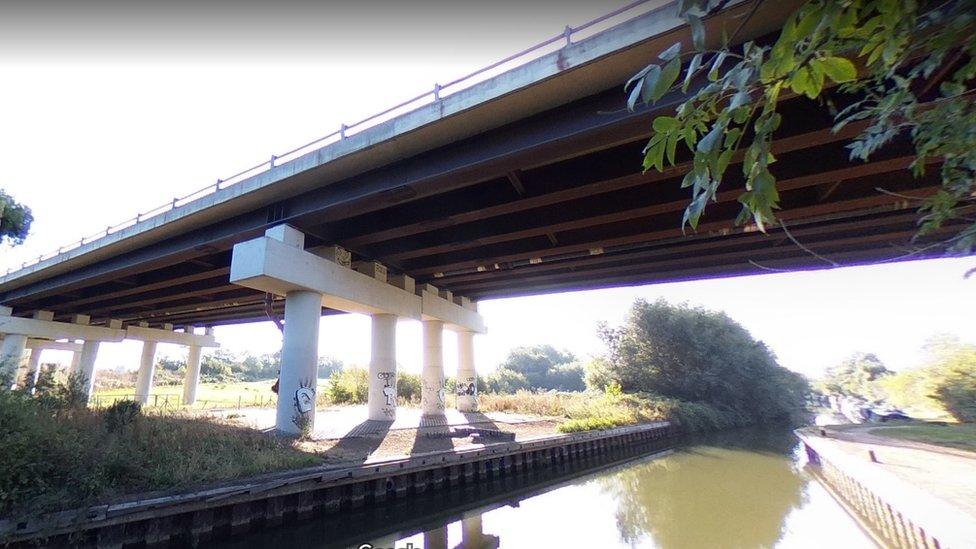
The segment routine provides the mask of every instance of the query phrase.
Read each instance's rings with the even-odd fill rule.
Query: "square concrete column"
[[[474,360],[474,333],[469,331],[457,331],[459,356],[457,379],[457,407],[462,412],[474,412],[478,411],[477,390],[477,378]]]
[[[484,546],[486,541],[484,538],[482,517],[479,513],[478,515],[465,517],[462,520],[462,546],[466,548],[480,548]]]
[[[157,342],[144,341],[137,379],[135,393],[136,401],[144,405],[148,403],[149,398],[153,383],[155,360]]]
[[[81,351],[76,351],[72,353],[72,359],[69,368],[68,373],[73,374],[79,371],[81,356]]]
[[[93,392],[95,375],[95,364],[100,344],[98,341],[84,341],[83,343],[79,361],[79,369],[78,371],[85,381],[86,392],[86,397],[90,400]]]
[[[390,314],[375,314],[371,316],[372,321],[371,344],[371,357],[369,371],[368,416],[370,420],[380,420],[393,421],[396,417],[397,396],[396,345],[396,330],[397,316]]]
[[[17,373],[24,363],[24,357],[27,341],[27,337],[23,335],[13,334],[6,334],[0,346],[0,376],[10,376],[10,384],[3,389],[9,389],[15,386]]]
[[[202,348],[198,346],[188,346],[187,365],[184,382],[183,401],[183,405],[195,405],[198,384],[199,382]]]
[[[322,295],[316,292],[300,290],[287,293],[285,303],[285,319],[276,421],[276,428],[279,433],[291,435],[300,435],[306,429],[310,433],[314,430],[316,394],[319,328],[322,303]]]
[[[424,544],[424,549],[448,549],[448,530],[446,525],[424,532],[423,536]]]
[[[445,409],[445,380],[443,364],[443,322],[439,320],[426,320],[422,321],[424,342],[423,353],[423,358],[421,398],[422,415],[434,415],[443,414]]]

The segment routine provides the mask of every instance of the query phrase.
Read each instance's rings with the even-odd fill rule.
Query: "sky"
[[[0,69],[6,80],[0,91],[0,187],[32,208],[36,219],[28,241],[18,248],[0,247],[0,271],[91,234],[313,139],[490,63],[618,7],[624,2],[458,2],[254,3],[47,2],[5,2],[0,9]],[[976,277],[962,278],[976,259],[966,258],[593,291],[481,302],[490,333],[477,339],[477,359],[483,372],[495,367],[513,346],[547,343],[570,350],[584,360],[604,351],[596,333],[597,322],[620,324],[634,298],[663,299],[723,310],[772,347],[784,366],[813,376],[855,351],[876,352],[891,368],[909,368],[921,361],[920,346],[929,336],[944,332],[975,342]],[[369,321],[365,316],[323,317],[320,352],[353,364],[368,363]],[[218,340],[231,352],[272,353],[280,348],[280,335],[270,323],[261,324],[217,329]],[[407,371],[420,371],[420,323],[401,321],[398,331],[398,359]],[[138,363],[139,343],[103,344],[98,368],[133,367]],[[456,368],[456,346],[450,337],[445,339],[446,371]],[[161,345],[159,353],[178,357],[182,350]],[[44,360],[67,360],[53,351]]]

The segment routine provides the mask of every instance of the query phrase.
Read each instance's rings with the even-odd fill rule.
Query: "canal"
[[[648,547],[677,548],[829,547],[875,547],[870,539],[814,478],[803,470],[797,438],[789,431],[740,430],[680,440],[668,446],[650,449],[646,455],[613,466],[584,470],[558,470],[455,490],[421,495],[379,507],[246,534],[218,547],[243,549],[294,546],[313,548],[354,547],[399,548]]]

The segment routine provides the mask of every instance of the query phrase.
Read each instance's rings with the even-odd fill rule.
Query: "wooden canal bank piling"
[[[193,492],[128,501],[47,515],[20,522],[0,519],[0,541],[29,544],[45,539],[50,543],[102,548],[198,543],[241,534],[257,527],[269,527],[331,513],[337,513],[408,498],[417,495],[545,469],[567,463],[613,458],[618,453],[640,450],[643,445],[673,436],[675,431],[667,421],[600,431],[550,436],[522,442],[511,442],[452,452],[441,452],[417,455],[408,458],[369,462],[360,466],[342,469],[315,468],[268,475]]]

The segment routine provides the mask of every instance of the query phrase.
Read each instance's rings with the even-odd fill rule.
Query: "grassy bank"
[[[252,429],[236,428],[181,414],[152,412],[128,415],[122,408],[93,410],[44,399],[32,398],[19,392],[0,391],[0,494],[0,516],[22,516],[39,512],[69,508],[107,499],[120,494],[186,487],[215,481],[244,477],[265,472],[310,466],[320,462],[321,458],[298,450],[288,443]]]
[[[498,411],[560,418],[565,420],[558,429],[566,433],[608,428],[654,421],[670,421],[688,432],[715,430],[745,425],[744,419],[729,411],[724,411],[703,403],[692,403],[650,394],[621,394],[612,390],[605,393],[588,392],[582,393],[564,393],[556,392],[534,393],[520,390],[514,394],[485,394],[479,396],[479,407],[481,411]]]
[[[919,423],[917,424],[871,428],[869,433],[876,435],[937,445],[961,449],[976,452],[976,423],[950,424],[931,423],[927,424]]]
[[[261,380],[263,381],[242,382],[200,383],[197,390],[197,401],[193,408],[221,408],[243,406],[273,406],[277,396],[270,390],[275,380]],[[148,405],[152,407],[163,407],[172,408],[182,406],[183,385],[158,385],[153,388]],[[93,403],[100,408],[120,400],[131,400],[135,391],[135,387],[115,387],[97,390],[93,397]],[[320,385],[325,381],[319,380]]]

